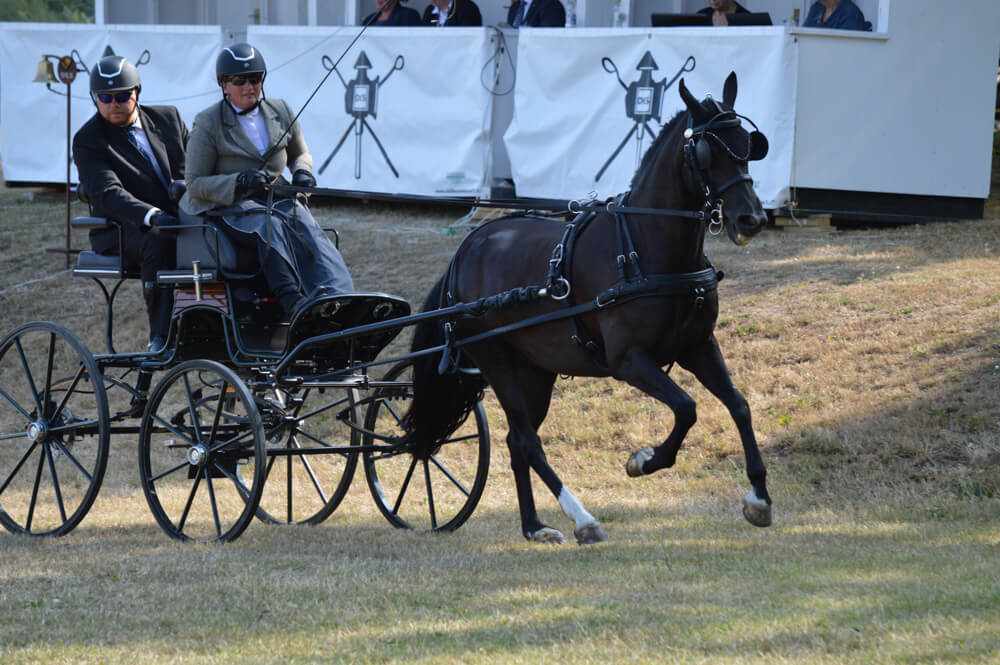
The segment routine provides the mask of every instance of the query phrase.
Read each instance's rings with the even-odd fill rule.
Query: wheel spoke
[[[218,434],[220,420],[224,412],[224,407],[228,385],[227,381],[223,381],[221,387],[213,416],[213,420],[210,432],[209,431],[208,441],[216,441]]]
[[[148,480],[156,482],[175,472],[190,467],[189,461],[185,460],[165,470],[153,475],[148,476]]]
[[[424,459],[423,464],[426,487],[432,530],[437,530],[437,521],[434,502],[433,489],[430,473],[430,467],[427,461]]]
[[[287,499],[286,508],[286,521],[289,523],[293,522],[293,512],[294,496],[292,468],[292,460],[289,456],[286,460],[286,495]]]
[[[310,478],[311,482],[317,493],[317,494],[324,504],[329,500],[322,488],[316,475],[308,459],[305,455],[300,455],[299,458],[306,472]],[[298,443],[297,439],[293,434],[292,438],[292,442],[296,448],[302,447]]]
[[[2,494],[24,464],[29,458],[33,450],[38,446],[37,442],[33,442],[29,448],[28,448],[14,467],[2,485],[0,485],[0,494]]]
[[[201,480],[201,473],[195,475],[195,478],[192,487],[185,505],[176,527],[179,533],[183,532],[187,517],[193,504],[196,493]]]
[[[44,452],[40,452],[39,458],[29,505],[29,509],[26,521],[26,529],[30,531],[38,496],[38,492],[44,463]]]
[[[63,455],[81,472],[88,482],[92,482],[91,474],[84,468],[70,450],[62,441],[54,440],[53,444],[57,446],[62,455]]]
[[[51,385],[54,357],[56,337],[54,332],[49,332],[49,345],[47,357],[45,382],[43,388],[43,405],[48,406],[51,393]],[[53,419],[60,412],[56,411],[51,415]],[[48,417],[48,414],[40,413],[40,417]]]
[[[401,487],[395,504],[392,510],[392,514],[398,514],[401,505],[417,463],[417,459],[413,457]]]
[[[462,483],[441,464],[435,456],[431,456],[431,460],[434,464],[466,497],[471,496],[470,492],[466,489]]]
[[[201,429],[196,405],[188,374],[184,373],[182,377],[185,392],[189,407],[189,412],[191,415],[191,425],[193,432],[200,433]]]
[[[157,414],[153,413],[151,418],[167,429],[169,431],[182,439],[191,446],[195,445],[196,440],[190,436],[190,435],[179,429],[173,424]]]
[[[72,395],[73,396],[79,382],[85,373],[85,368],[83,364],[81,364],[71,384],[66,390],[61,402],[57,406],[54,412],[53,417],[57,414],[62,413]],[[92,424],[98,421],[94,420],[86,424]],[[49,431],[59,431],[58,427]]]
[[[207,466],[203,468],[203,470],[209,495],[209,499],[216,531],[216,538],[221,540],[222,534],[221,524],[213,484]]]
[[[44,413],[44,409],[39,401],[39,397],[32,373],[27,361],[21,342],[20,338],[15,340],[15,344],[26,379],[34,401],[38,417],[42,417]]]
[[[57,473],[50,446],[43,446],[49,468],[57,503],[59,510],[62,522],[67,522],[67,516]]]
[[[26,410],[5,391],[0,387],[0,396],[4,397],[25,419],[30,421],[34,419],[27,410]]]

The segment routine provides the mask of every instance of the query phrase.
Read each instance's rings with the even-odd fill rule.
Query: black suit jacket
[[[73,158],[78,170],[80,183],[90,200],[94,214],[114,219],[140,230],[145,230],[144,217],[152,206],[176,215],[178,206],[169,199],[167,190],[146,158],[129,140],[126,129],[111,125],[96,112],[77,132],[73,139]],[[176,108],[171,106],[145,106],[139,105],[140,120],[161,170],[168,183],[184,177],[185,153],[188,131]],[[95,251],[104,252],[113,247],[116,241],[113,232],[109,234],[92,234],[91,241]]]
[[[533,0],[528,8],[526,17],[522,24],[531,27],[564,27],[566,19],[565,9],[559,0]],[[514,25],[514,20],[521,10],[521,0],[517,0],[511,6],[508,12],[507,21],[510,25]]]
[[[476,3],[471,0],[453,0],[452,10],[445,23],[445,27],[451,26],[455,27],[462,26],[482,26],[482,18],[481,13]],[[423,23],[427,25],[437,26],[438,15],[433,12],[434,5],[430,4],[426,8],[423,14]]]

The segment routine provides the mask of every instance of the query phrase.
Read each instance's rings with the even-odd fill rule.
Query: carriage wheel
[[[228,541],[236,540],[253,519],[262,491],[265,470],[263,426],[253,398],[243,381],[230,369],[214,361],[199,359],[181,363],[168,372],[151,393],[140,431],[139,462],[142,486],[151,511],[162,529],[175,540]]]
[[[378,388],[366,411],[365,428],[379,436],[365,435],[364,446],[381,445],[381,450],[364,452],[363,460],[367,483],[378,508],[390,523],[395,527],[439,531],[452,531],[458,528],[471,516],[483,492],[488,474],[490,457],[488,421],[481,403],[477,404],[471,415],[428,460],[418,459],[404,448],[391,446],[391,442],[405,433],[399,422],[413,397],[411,378],[412,368],[409,363],[400,363],[387,372],[386,380],[407,382],[405,387]]]
[[[264,417],[267,454],[265,482],[257,514],[260,519],[277,524],[319,524],[335,511],[348,491],[357,465],[357,452],[346,449],[360,445],[360,434],[346,423],[359,424],[358,391],[353,388],[306,388],[295,392],[279,390],[258,399]]]
[[[84,518],[99,491],[107,463],[109,444],[109,417],[105,391],[96,362],[82,342],[64,327],[46,322],[36,322],[21,326],[0,342],[0,522],[11,532],[40,536],[58,536],[69,532]]]

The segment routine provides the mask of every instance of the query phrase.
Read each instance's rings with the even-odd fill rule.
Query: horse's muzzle
[[[740,246],[746,245],[756,235],[764,228],[767,218],[765,213],[762,211],[758,213],[741,215],[737,218],[732,239],[734,243]]]

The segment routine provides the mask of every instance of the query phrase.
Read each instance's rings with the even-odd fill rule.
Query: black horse
[[[540,542],[564,542],[563,533],[540,522],[534,503],[529,470],[533,469],[554,494],[566,514],[575,521],[575,535],[581,544],[607,539],[599,523],[563,484],[547,462],[536,431],[546,416],[556,375],[613,376],[662,401],[674,411],[675,425],[663,444],[633,452],[625,467],[630,476],[646,475],[673,465],[684,437],[696,420],[696,404],[667,374],[674,363],[689,371],[726,405],[740,432],[752,489],[744,499],[743,514],[753,524],[766,527],[771,521],[771,500],[766,489],[765,470],[752,429],[749,404],[732,384],[713,332],[718,312],[717,275],[702,250],[706,229],[718,234],[723,226],[734,243],[742,245],[761,230],[766,218],[746,170],[749,160],[764,158],[768,145],[762,133],[745,129],[733,109],[737,88],[734,72],[726,79],[722,101],[694,99],[681,79],[679,91],[686,107],[665,126],[646,153],[627,194],[595,214],[578,216],[568,233],[564,222],[536,217],[505,217],[477,227],[461,244],[448,271],[427,298],[425,310],[505,293],[480,315],[424,322],[415,330],[414,350],[431,348],[450,338],[448,357],[424,356],[414,366],[414,400],[403,420],[407,443],[418,457],[427,458],[467,415],[488,382],[509,419],[508,442],[525,538]],[[547,283],[546,290],[516,288]]]

